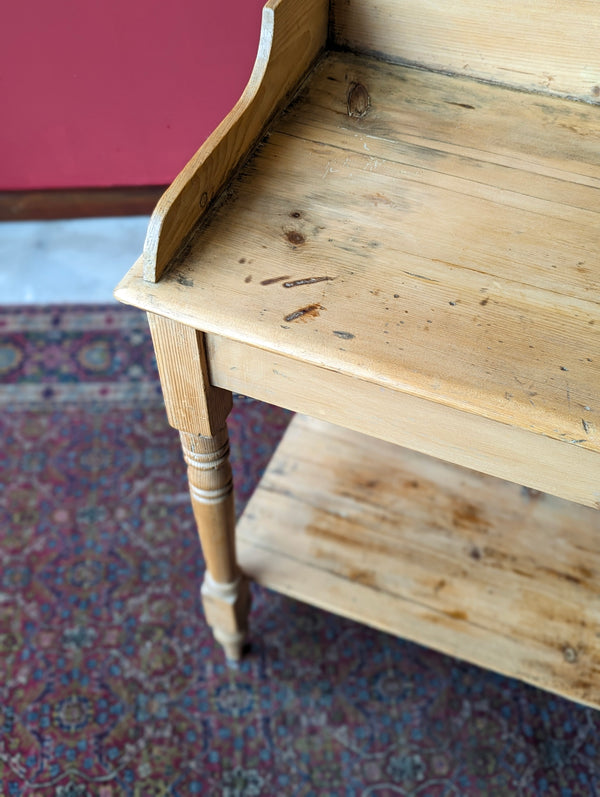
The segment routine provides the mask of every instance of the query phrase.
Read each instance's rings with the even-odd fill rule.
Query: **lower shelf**
[[[595,707],[600,707],[600,512],[470,471],[316,420],[296,415],[237,527],[239,564],[250,577],[270,589]]]

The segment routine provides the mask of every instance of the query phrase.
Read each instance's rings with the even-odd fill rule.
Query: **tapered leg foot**
[[[213,631],[215,638],[223,647],[228,659],[236,661],[240,659],[245,642],[250,601],[249,584],[237,566],[235,551],[235,522],[232,475],[229,460],[228,430],[224,427],[210,438],[181,432],[182,447],[188,467],[188,476],[193,508],[207,565],[207,570],[201,592],[206,619]]]
[[[251,599],[248,581],[245,576],[241,575],[233,582],[225,583],[216,582],[207,570],[201,590],[204,609],[207,621],[212,628],[215,638],[223,647],[228,660],[240,661],[247,636],[247,621]]]

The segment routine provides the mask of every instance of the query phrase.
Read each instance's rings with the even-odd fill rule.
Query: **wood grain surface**
[[[524,0],[508,2],[493,0],[462,0],[450,3],[439,0],[371,0],[365,1],[335,0],[332,4],[333,38],[336,44],[437,70],[507,84],[531,91],[561,94],[596,103],[600,102],[600,63],[597,56],[600,27],[597,5],[591,0],[572,0],[565,2],[550,0]]]
[[[157,281],[194,226],[209,208],[223,186],[254,146],[274,113],[287,102],[326,43],[328,4],[323,0],[269,0],[263,10],[261,37],[255,65],[247,86],[236,106],[204,143],[161,198],[151,218],[144,248],[144,277],[151,282]]]
[[[597,157],[597,109],[567,100],[546,98],[335,52],[322,62],[298,99],[279,120],[257,153],[231,185],[228,196],[158,286],[147,286],[135,267],[116,293],[119,298],[221,336],[562,442],[571,447],[600,452],[598,389],[600,382],[600,262],[600,162]],[[368,95],[368,105],[356,116],[348,102],[360,84]],[[598,465],[589,474],[600,485]],[[600,486],[591,501],[600,501]]]
[[[258,582],[277,591],[598,708],[600,704],[600,552],[598,548],[600,513],[424,457],[346,430],[297,415],[238,526],[238,553],[243,569]]]
[[[326,368],[321,368],[219,336],[206,334],[206,345],[212,382],[220,387],[295,411],[312,415],[342,426],[451,462],[589,506],[599,508],[599,456],[596,452],[539,434],[366,381]]]

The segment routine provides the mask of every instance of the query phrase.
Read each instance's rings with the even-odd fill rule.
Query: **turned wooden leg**
[[[188,467],[188,476],[193,509],[207,566],[207,570],[201,591],[206,618],[213,629],[214,636],[222,645],[228,659],[238,660],[241,656],[246,634],[250,595],[247,581],[237,566],[235,550],[235,519],[232,475],[229,460],[229,444],[227,428],[223,427],[216,435],[207,437],[181,432],[182,447]]]
[[[232,406],[231,393],[211,386],[202,333],[194,329],[155,315],[148,315],[169,422],[180,431],[183,453],[188,466],[188,477],[192,504],[207,568],[201,592],[206,617],[218,642],[223,646],[228,659],[238,660],[241,656],[246,634],[250,599],[248,582],[237,565],[235,547],[235,519],[232,475],[229,460],[229,445],[226,420]]]

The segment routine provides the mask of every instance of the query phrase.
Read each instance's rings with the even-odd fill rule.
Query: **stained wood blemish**
[[[184,277],[185,276],[179,275],[177,278],[177,283],[185,287],[193,287],[194,283],[193,279]]]
[[[583,583],[583,579],[570,573],[567,573],[554,568],[544,567],[539,569],[540,570],[551,575],[556,578],[563,580],[569,583],[578,585]]]
[[[403,272],[409,276],[410,276],[430,282],[436,282],[438,281],[426,276],[412,272],[405,271]]]
[[[383,541],[379,541],[374,538],[365,539],[364,535],[359,535],[355,537],[348,535],[343,535],[340,530],[331,525],[309,523],[305,528],[306,535],[309,537],[314,537],[334,543],[342,542],[351,549],[357,550],[362,553],[366,550],[373,553],[381,554],[388,557],[393,555],[392,548]]]
[[[315,318],[320,315],[320,311],[325,309],[322,305],[315,303],[299,309],[284,317],[284,321],[289,322],[295,321],[300,319],[303,320],[307,320],[310,318]]]
[[[349,332],[343,331],[335,330],[334,329],[333,334],[340,338],[345,340],[349,340],[354,339],[355,335]]]
[[[270,278],[265,279],[260,282],[261,286],[266,286],[278,283],[288,279],[290,275],[281,275],[281,276]]]
[[[328,276],[320,276],[318,277],[312,277],[304,278],[286,282],[284,282],[283,287],[286,288],[291,288],[314,284],[325,281],[330,281],[335,278]]]
[[[305,236],[300,232],[296,230],[291,230],[286,232],[286,237],[289,242],[294,246],[303,245],[306,241]]]
[[[593,570],[588,567],[584,565],[577,565],[576,568],[580,574],[582,578],[580,579],[583,581],[591,581],[595,578],[595,574]]]
[[[466,109],[470,109],[474,110],[475,106],[465,103],[450,101],[445,101],[446,103],[447,104],[455,106]]]
[[[360,480],[358,481],[358,485],[368,490],[373,490],[378,488],[381,482],[377,479],[372,479],[372,478],[364,481]]]
[[[375,573],[371,570],[367,570],[358,568],[350,568],[347,574],[349,580],[374,588],[377,588]]]
[[[450,610],[448,611],[444,611],[444,614],[453,619],[459,620],[463,620],[465,621],[469,619],[467,613],[461,610]]]
[[[347,96],[347,109],[349,117],[362,118],[368,113],[370,106],[370,96],[365,86],[358,82],[351,82]]]
[[[252,282],[253,277],[252,275],[248,275],[245,279],[245,283],[248,284],[248,283]]]

